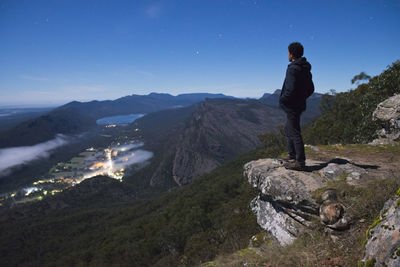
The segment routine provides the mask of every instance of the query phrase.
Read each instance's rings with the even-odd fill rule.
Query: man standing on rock
[[[301,113],[306,110],[306,100],[314,91],[314,85],[312,81],[311,65],[303,55],[304,48],[300,43],[294,42],[289,45],[288,50],[288,56],[290,63],[287,68],[285,80],[282,89],[279,101],[280,107],[285,111],[287,118],[284,133],[287,139],[288,156],[285,159],[289,161],[285,164],[285,168],[300,171],[305,171],[305,155],[303,139],[301,135],[300,120]]]

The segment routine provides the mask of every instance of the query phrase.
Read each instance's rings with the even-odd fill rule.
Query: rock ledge
[[[324,163],[319,161],[307,160],[307,170],[303,172],[294,171],[285,169],[281,160],[267,158],[249,162],[244,165],[244,175],[252,186],[259,190],[259,195],[251,201],[251,207],[257,218],[259,225],[266,230],[282,245],[287,245],[292,243],[301,232],[314,224],[312,223],[319,220],[329,228],[335,230],[341,230],[346,228],[348,224],[344,207],[338,202],[335,190],[327,189],[322,195],[322,203],[318,203],[313,197],[313,192],[326,186],[329,181],[335,181],[341,179],[349,179],[349,181],[356,179],[360,179],[366,171],[363,169],[343,160],[335,162]]]

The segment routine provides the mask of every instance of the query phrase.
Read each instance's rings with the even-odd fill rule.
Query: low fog
[[[145,144],[141,142],[139,143],[131,144],[127,144],[113,147],[110,149],[114,150],[123,151],[127,151],[133,149],[138,148],[144,145]]]
[[[144,145],[142,143],[138,143],[134,144],[127,144],[110,148],[114,151],[119,151],[124,153],[120,153],[113,159],[106,160],[102,166],[98,170],[91,172],[85,174],[83,178],[84,179],[99,175],[106,175],[110,177],[116,178],[117,177],[113,174],[117,171],[128,168],[131,165],[145,162],[146,161],[153,157],[153,153],[149,151],[138,149],[136,149]],[[93,156],[92,159],[96,159]]]
[[[60,134],[56,136],[56,138],[48,141],[31,146],[14,147],[2,149],[0,149],[0,177],[9,174],[11,170],[9,169],[19,165],[24,164],[37,159],[41,158],[45,158],[49,156],[49,152],[54,149],[60,146],[65,145],[68,141],[66,136]]]
[[[124,169],[130,165],[144,162],[150,159],[153,155],[153,153],[149,151],[139,149],[133,152],[132,152],[125,156],[118,158],[113,161],[114,169],[119,169],[123,168]]]

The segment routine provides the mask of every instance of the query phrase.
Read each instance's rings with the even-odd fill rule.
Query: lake
[[[97,120],[96,123],[100,125],[111,124],[126,124],[134,122],[135,120],[144,116],[146,114],[129,114],[127,115],[121,115],[106,117],[102,118]]]

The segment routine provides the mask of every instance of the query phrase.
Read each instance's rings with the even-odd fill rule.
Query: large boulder
[[[270,198],[275,201],[289,203],[294,206],[303,208],[316,213],[319,206],[312,198],[310,193],[325,185],[326,179],[322,179],[319,175],[307,172],[299,172],[285,169],[279,160],[268,158],[254,161],[247,163],[244,167],[245,172],[244,173],[248,179],[249,183],[260,190],[260,195],[265,198]],[[315,166],[324,163],[313,161],[307,161],[307,165]]]
[[[393,143],[395,141],[400,141],[400,94],[389,98],[382,102],[378,104],[377,108],[373,113],[373,120],[381,122],[382,126],[381,130],[377,131],[378,138],[371,142],[372,145],[387,144]]]
[[[358,178],[365,173],[365,170],[351,164],[347,161],[343,161],[342,164],[334,163],[327,163],[310,160],[306,161],[307,169],[305,172],[294,171],[285,169],[282,161],[269,158],[249,162],[244,165],[244,175],[252,186],[258,189],[259,193],[257,197],[252,200],[251,205],[252,210],[257,217],[258,224],[269,233],[282,245],[287,245],[293,242],[299,234],[309,227],[318,219],[327,227],[334,230],[340,230],[347,227],[348,221],[344,207],[338,201],[335,191],[326,187],[327,183],[353,176]],[[322,188],[326,191],[322,193],[322,199],[317,202],[313,197],[313,192]]]
[[[400,195],[390,199],[384,204],[379,217],[367,232],[368,240],[365,249],[364,263],[373,262],[378,266],[386,266],[391,267],[400,266]]]

